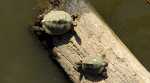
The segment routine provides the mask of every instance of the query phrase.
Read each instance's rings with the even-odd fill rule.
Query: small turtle
[[[104,60],[103,58],[105,57],[99,56],[90,56],[88,57],[84,58],[86,59],[81,60],[81,62],[77,63],[75,67],[74,66],[75,70],[76,70],[81,73],[81,79],[83,76],[88,77],[94,77],[92,76],[96,77],[100,75],[103,77],[107,76],[106,75],[106,68],[104,68],[108,65],[107,64]]]
[[[45,15],[44,16],[42,20],[41,21],[41,27],[39,26],[33,26],[32,28],[37,31],[41,31],[46,33],[50,35],[61,35],[67,32],[72,29],[73,29],[73,20],[71,16],[71,15],[64,11],[53,10],[51,11]]]

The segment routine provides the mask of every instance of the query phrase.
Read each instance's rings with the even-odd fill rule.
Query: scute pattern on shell
[[[64,11],[53,10],[51,11],[45,15],[42,21],[42,23],[46,21],[56,21],[63,20],[69,22],[73,21],[72,20],[72,19],[70,15],[69,13],[68,15],[68,13]]]
[[[53,11],[55,10],[51,11],[45,15],[42,21],[42,26],[46,33],[50,34],[51,35],[60,35],[65,33],[72,29],[73,19],[72,21],[71,14],[70,16],[67,12],[63,11],[55,11],[57,10]]]
[[[83,62],[79,63],[81,64],[80,67],[81,65],[80,69],[81,67],[80,71],[81,69],[83,73],[87,75],[98,75],[102,74],[105,69],[105,68],[107,65],[108,64],[104,61],[103,57],[99,56],[90,56],[88,57],[87,57],[81,61]]]
[[[90,64],[100,64],[104,62],[103,58],[99,56],[88,56],[90,57],[86,57],[83,61],[83,63]]]

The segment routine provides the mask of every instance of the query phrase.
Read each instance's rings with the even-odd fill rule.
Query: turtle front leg
[[[30,28],[34,31],[45,31],[41,28],[43,27],[37,26],[33,26]]]
[[[41,43],[41,45],[44,46],[42,47],[46,49],[53,48],[53,43],[52,36],[46,33],[45,32],[45,31],[42,27],[38,26],[32,26],[30,29],[32,33],[33,37],[34,35],[36,39],[37,38]]]
[[[38,26],[32,26],[31,29],[32,32],[38,36],[42,34],[43,31],[44,33],[44,29],[42,27]]]

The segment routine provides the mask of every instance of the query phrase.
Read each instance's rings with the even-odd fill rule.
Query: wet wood
[[[77,24],[77,26],[73,28],[75,32],[70,32],[60,37],[54,37],[54,41],[53,43],[55,47],[53,49],[54,55],[55,53],[55,58],[60,64],[65,71],[73,82],[76,83],[150,83],[150,75],[149,73],[143,66],[134,56],[128,49],[120,40],[114,33],[108,25],[102,20],[100,16],[97,16],[97,15],[89,5],[86,4],[84,0],[59,0],[60,1],[62,1],[60,5],[59,4],[54,4],[55,8],[58,5],[58,9],[66,11],[72,15],[79,15],[79,16],[75,21]],[[75,63],[88,56],[92,56],[95,55],[99,56],[101,55],[103,54],[105,55],[105,59],[108,63],[107,72],[108,78],[103,79],[91,78],[93,79],[84,78],[81,80],[79,80],[80,74],[80,73],[76,71],[73,67]],[[49,0],[52,1],[58,1],[58,0]],[[53,7],[52,3],[51,5],[50,3],[51,7]]]

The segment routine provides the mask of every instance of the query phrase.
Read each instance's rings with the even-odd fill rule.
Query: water
[[[1,19],[0,24],[0,78],[0,83],[70,83],[70,82],[65,76],[61,69],[50,59],[49,58],[48,53],[40,47],[39,43],[34,40],[31,36],[27,30],[28,25],[32,22],[32,15],[33,11],[32,9],[35,5],[36,4],[36,0],[1,0],[0,3],[0,11],[1,9],[0,16]],[[136,56],[146,67],[146,68],[150,70],[149,52],[150,48],[149,41],[150,43],[150,27],[149,29],[150,23],[149,24],[150,18],[150,10],[149,12],[150,6],[146,5],[145,5],[143,0],[89,0],[96,8],[100,15],[102,15],[107,23],[108,23],[121,39],[131,50]]]
[[[34,41],[33,39],[27,30],[28,25],[32,22],[32,12],[33,12],[32,8],[35,6],[36,2],[35,0],[1,0],[0,3],[0,20],[1,18],[0,25],[0,83],[70,83],[66,78],[64,74],[60,68],[50,60],[47,52],[42,49],[38,43],[39,42]]]

